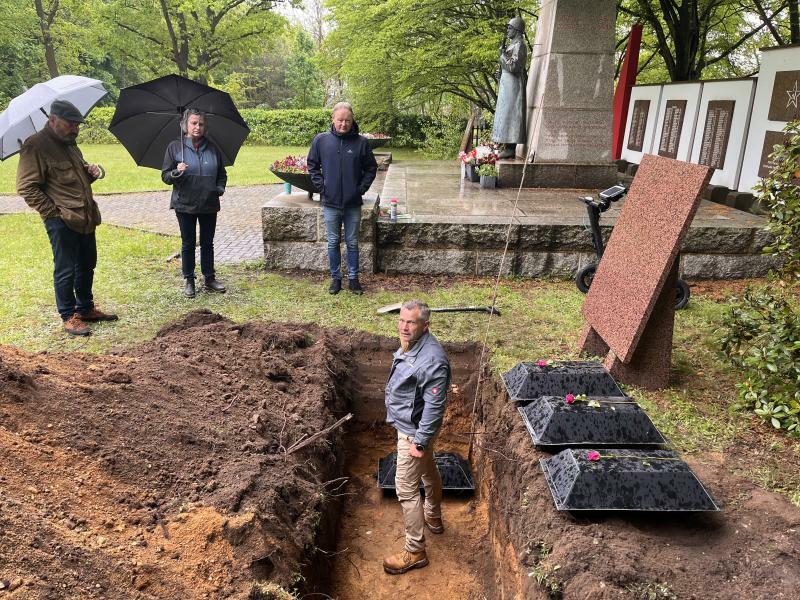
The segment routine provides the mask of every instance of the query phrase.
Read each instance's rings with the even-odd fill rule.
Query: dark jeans
[[[206,280],[215,278],[214,259],[214,248],[213,244],[217,218],[217,213],[199,214],[176,212],[182,240],[181,256],[182,266],[182,274],[184,278],[195,279],[195,262],[196,226],[199,221],[200,241],[200,253],[201,271]]]
[[[87,313],[93,308],[93,300],[92,289],[94,272],[97,262],[96,240],[95,233],[82,234],[68,228],[61,218],[49,218],[44,223],[52,248],[54,264],[54,285],[57,308],[62,319],[66,321],[76,312]]]
[[[361,206],[358,205],[339,209],[323,205],[323,216],[326,227],[328,257],[332,279],[342,279],[341,266],[341,250],[340,246],[342,225],[344,225],[345,239],[347,251],[348,275],[350,279],[358,278],[359,260],[359,252],[358,243],[361,215]]]

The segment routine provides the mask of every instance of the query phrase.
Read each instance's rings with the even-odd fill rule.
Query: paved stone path
[[[261,228],[261,208],[264,203],[282,191],[282,184],[228,188],[221,200],[223,209],[219,212],[215,241],[215,260],[219,263],[235,263],[263,258],[263,244]],[[179,231],[174,212],[168,209],[170,191],[100,195],[95,196],[105,223],[178,237]],[[19,196],[0,196],[0,214],[33,212]],[[176,240],[176,252],[180,252],[180,242]]]

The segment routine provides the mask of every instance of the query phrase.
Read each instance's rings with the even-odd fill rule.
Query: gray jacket
[[[406,354],[400,348],[395,352],[389,378],[385,390],[385,401],[387,412],[387,423],[406,435],[412,436],[415,443],[427,446],[442,424],[445,409],[446,397],[450,382],[450,366],[447,356],[438,341],[430,332],[426,332]]]

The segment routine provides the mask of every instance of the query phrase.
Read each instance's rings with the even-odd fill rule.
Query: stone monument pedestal
[[[518,188],[522,179],[523,161],[528,160],[523,187],[601,188],[616,184],[616,167],[612,159],[613,87],[615,64],[615,38],[616,0],[542,0],[527,86],[527,144],[517,146],[518,163],[498,164],[500,185]]]
[[[537,162],[525,164],[524,159],[518,157],[513,159],[502,159],[497,161],[498,183],[501,187],[519,188],[521,180],[523,188],[569,188],[592,189],[606,188],[616,184],[617,180],[617,169],[615,163],[586,164],[582,163],[551,163]]]

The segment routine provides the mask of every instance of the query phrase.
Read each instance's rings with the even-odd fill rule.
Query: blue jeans
[[[195,253],[197,225],[199,222],[201,271],[206,280],[215,279],[214,256],[214,239],[217,217],[217,213],[198,214],[175,212],[179,225],[182,240],[181,255],[181,262],[182,276],[186,279],[195,279]]]
[[[341,251],[340,246],[342,225],[344,225],[345,239],[347,251],[348,275],[350,279],[358,278],[359,260],[358,242],[361,216],[361,206],[357,205],[339,209],[323,205],[323,215],[326,228],[328,245],[327,246],[329,263],[332,279],[342,279],[341,264]]]
[[[70,319],[75,312],[83,314],[88,312],[94,307],[92,289],[94,272],[97,262],[96,240],[95,233],[82,234],[68,228],[61,218],[48,218],[44,223],[52,248],[54,264],[54,288],[58,312],[64,321]]]

